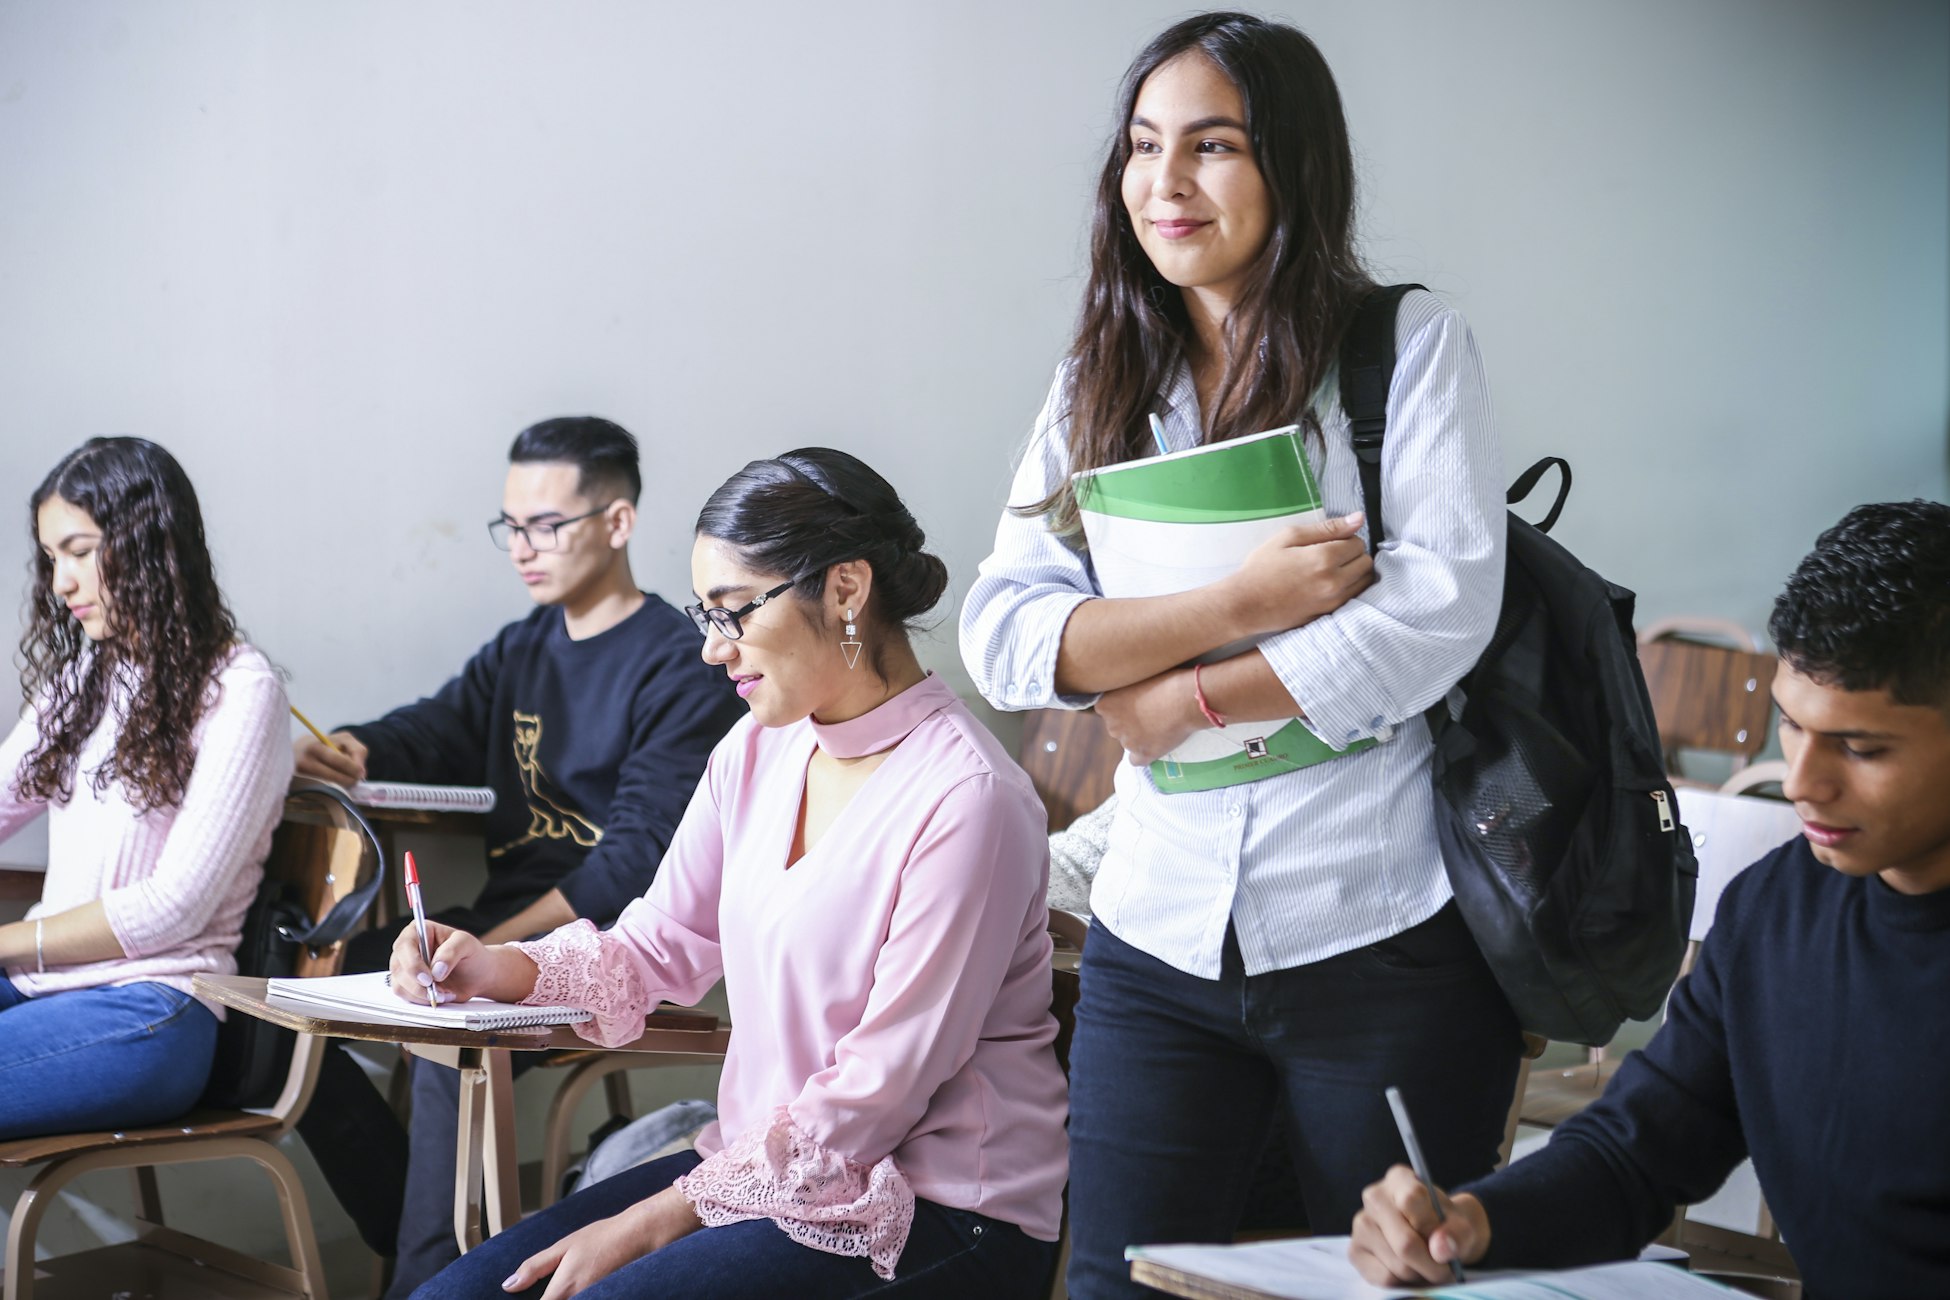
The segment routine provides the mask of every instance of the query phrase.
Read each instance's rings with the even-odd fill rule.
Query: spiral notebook
[[[444,786],[396,782],[368,782],[354,784],[347,792],[354,802],[365,806],[417,810],[486,813],[492,811],[496,802],[495,790],[485,787]]]
[[[387,972],[366,973],[301,979],[270,979],[267,983],[267,1000],[297,1011],[326,1018],[375,1023],[486,1030],[563,1025],[585,1022],[593,1017],[590,1011],[571,1007],[510,1004],[481,998],[434,1007],[404,1000],[392,990]]]

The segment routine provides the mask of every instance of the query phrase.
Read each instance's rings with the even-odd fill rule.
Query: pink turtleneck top
[[[810,720],[770,730],[744,718],[717,747],[650,889],[605,933],[582,920],[522,947],[540,968],[530,1003],[581,1006],[596,1016],[577,1031],[605,1046],[633,1040],[659,998],[695,1004],[723,974],[734,1031],[720,1084],[719,1121],[696,1142],[704,1162],[677,1184],[707,1226],[765,1217],[807,1246],[869,1258],[878,1274],[891,1278],[911,1225],[915,1196],[1007,1221],[1042,1240],[1057,1239],[1067,1163],[1065,1081],[1055,1058],[1046,898],[1048,866],[1045,813],[1027,777],[946,685],[932,675],[865,715],[830,727]],[[811,850],[786,869],[814,745],[839,758],[893,749]]]

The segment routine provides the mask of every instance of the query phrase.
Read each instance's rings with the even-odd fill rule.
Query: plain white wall
[[[140,432],[175,450],[200,488],[226,589],[253,638],[291,672],[292,697],[324,724],[367,716],[434,686],[526,600],[481,526],[497,510],[506,444],[530,420],[571,411],[609,414],[643,438],[648,485],[635,557],[642,582],[676,600],[687,591],[688,524],[706,493],[746,459],[813,442],[855,450],[901,487],[965,590],[1073,317],[1089,197],[1120,70],[1179,6],[1130,0],[702,5],[624,3],[0,0],[0,593],[17,594],[29,553],[20,503],[60,453],[96,432]],[[1511,472],[1549,450],[1572,459],[1579,482],[1560,534],[1600,571],[1639,591],[1643,615],[1697,610],[1760,625],[1776,586],[1819,530],[1860,500],[1943,494],[1950,411],[1950,7],[1937,3],[1736,0],[1564,5],[1547,0],[1367,0],[1274,6],[1316,37],[1339,76],[1362,165],[1364,225],[1378,267],[1447,292],[1473,322],[1489,368]],[[927,659],[959,685],[950,602]]]

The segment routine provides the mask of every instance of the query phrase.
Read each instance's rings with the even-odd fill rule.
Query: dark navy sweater
[[[1484,1203],[1492,1227],[1488,1266],[1567,1266],[1631,1256],[1669,1224],[1675,1205],[1699,1202],[1715,1191],[1744,1156],[1752,1156],[1760,1187],[1813,1297],[1950,1297],[1950,889],[1923,896],[1900,895],[1875,877],[1853,879],[1819,863],[1798,837],[1741,874],[1724,894],[1695,971],[1674,990],[1666,1022],[1643,1051],[1630,1054],[1599,1101],[1556,1131],[1546,1148],[1469,1187]]]
[[[493,787],[498,797],[486,827],[489,879],[474,908],[490,922],[504,919],[555,887],[579,915],[607,925],[630,900],[645,893],[716,743],[745,712],[725,673],[701,661],[701,638],[686,616],[653,594],[616,626],[580,641],[569,638],[562,609],[547,606],[504,628],[434,695],[348,730],[367,746],[370,779]]]

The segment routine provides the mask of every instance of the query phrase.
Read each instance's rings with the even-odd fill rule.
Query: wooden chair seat
[[[327,1288],[301,1175],[276,1142],[295,1125],[313,1091],[322,1045],[308,1037],[294,1045],[276,1103],[259,1111],[201,1106],[170,1122],[146,1127],[51,1135],[0,1142],[0,1167],[39,1169],[13,1205],[0,1284],[3,1300],[128,1294],[171,1300],[176,1297],[288,1297],[323,1300]],[[283,1227],[289,1266],[276,1264],[165,1225],[157,1170],[159,1166],[220,1161],[253,1161],[269,1179]],[[264,868],[266,876],[294,887],[308,914],[316,921],[380,868],[378,842],[334,801],[320,809],[318,792],[299,788],[288,801]],[[56,1258],[41,1258],[34,1242],[42,1220],[69,1182],[111,1170],[132,1173],[135,1190],[135,1239]],[[298,975],[335,974],[342,955],[343,943],[322,951],[298,953]],[[36,882],[13,880],[6,887],[18,889]]]
[[[0,1142],[0,1167],[18,1168],[101,1149],[123,1149],[193,1138],[232,1137],[274,1132],[282,1126],[276,1115],[201,1107],[165,1124],[147,1128],[52,1135]]]

